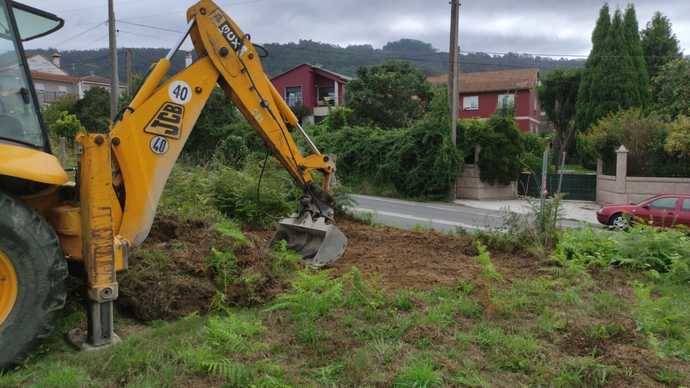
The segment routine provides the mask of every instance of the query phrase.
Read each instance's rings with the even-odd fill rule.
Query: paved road
[[[411,229],[419,227],[447,232],[452,232],[459,229],[474,230],[484,230],[500,228],[504,223],[505,212],[501,211],[482,209],[444,203],[415,202],[361,195],[352,195],[357,204],[350,209],[353,213],[360,214],[367,213],[372,214],[374,222],[400,228]],[[576,227],[581,226],[580,222],[564,220],[560,224],[565,227]]]

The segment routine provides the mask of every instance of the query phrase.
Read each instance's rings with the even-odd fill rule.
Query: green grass
[[[30,386],[79,387],[123,386],[140,387],[211,386],[246,387],[359,386],[427,387],[450,386],[488,387],[500,384],[516,386],[594,387],[629,383],[680,385],[690,382],[690,315],[686,306],[690,303],[683,266],[677,263],[669,273],[634,274],[598,269],[592,273],[574,261],[555,261],[541,265],[534,273],[513,273],[487,248],[477,244],[477,275],[452,286],[435,286],[423,291],[406,289],[379,289],[375,279],[354,269],[340,276],[328,271],[293,270],[300,260],[283,246],[278,246],[271,265],[291,280],[289,289],[268,303],[251,308],[232,308],[221,302],[210,316],[193,315],[175,322],[154,322],[125,336],[123,344],[95,353],[79,353],[64,344],[60,334],[83,319],[83,313],[71,305],[58,323],[59,332],[50,338],[19,369],[0,375],[0,387]],[[236,258],[230,250],[218,250],[207,260],[214,271],[251,286],[253,274],[237,272]],[[151,267],[164,265],[164,253],[154,249],[139,254]],[[233,223],[220,223],[215,229],[244,245],[242,237]],[[614,349],[629,349],[623,360],[617,360]],[[586,353],[578,342],[570,343],[574,338],[587,344]],[[633,319],[638,329],[627,331]],[[118,320],[125,328],[133,322]]]

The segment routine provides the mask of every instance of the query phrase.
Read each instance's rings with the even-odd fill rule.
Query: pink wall
[[[319,74],[308,65],[304,64],[296,68],[273,79],[272,82],[280,94],[285,98],[286,96],[286,88],[299,86],[302,87],[303,101],[305,107],[313,108],[317,106],[317,87],[322,85],[327,86],[333,85],[333,80]],[[339,81],[339,98],[340,104],[344,104],[345,90],[345,84]]]
[[[498,103],[498,96],[502,94],[509,94],[502,92],[487,92],[483,93],[471,93],[461,94],[460,101],[460,118],[464,119],[477,118],[488,118],[496,112]],[[523,132],[528,132],[533,128],[530,128],[530,121],[527,117],[540,120],[540,113],[537,107],[538,103],[536,100],[536,91],[522,90],[516,93],[515,105],[515,114],[516,118],[521,117],[526,119],[516,119],[517,123]],[[463,110],[463,96],[479,96],[479,110]]]
[[[302,87],[303,101],[304,107],[314,108],[316,104],[315,75],[309,66],[305,64],[272,80],[277,90],[284,98],[286,97],[285,93],[287,87]]]

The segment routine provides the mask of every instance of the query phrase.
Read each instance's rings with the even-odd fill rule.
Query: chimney
[[[61,54],[60,54],[57,52],[56,52],[52,54],[52,58],[51,61],[56,67],[61,68]]]
[[[185,66],[186,68],[192,65],[193,61],[193,59],[191,51],[189,52],[187,52],[185,58]]]

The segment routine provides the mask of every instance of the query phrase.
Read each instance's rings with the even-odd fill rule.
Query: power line
[[[162,16],[176,14],[186,11],[189,8],[176,8],[178,9],[170,10],[164,12],[153,14],[139,15],[130,17],[126,17],[119,20],[133,20],[144,19],[152,17]],[[244,5],[252,4],[257,3],[269,1],[270,0],[249,0],[243,1],[233,3],[219,4],[220,9],[233,6]]]
[[[106,24],[107,21],[103,21],[93,26],[74,35],[60,42],[55,44],[56,47],[82,36],[89,32],[90,32],[101,26]]]
[[[118,22],[123,24],[135,26],[156,30],[168,32],[173,32],[182,34],[184,31],[168,29],[166,28],[148,25],[139,23],[129,22],[121,20],[118,20]]]

